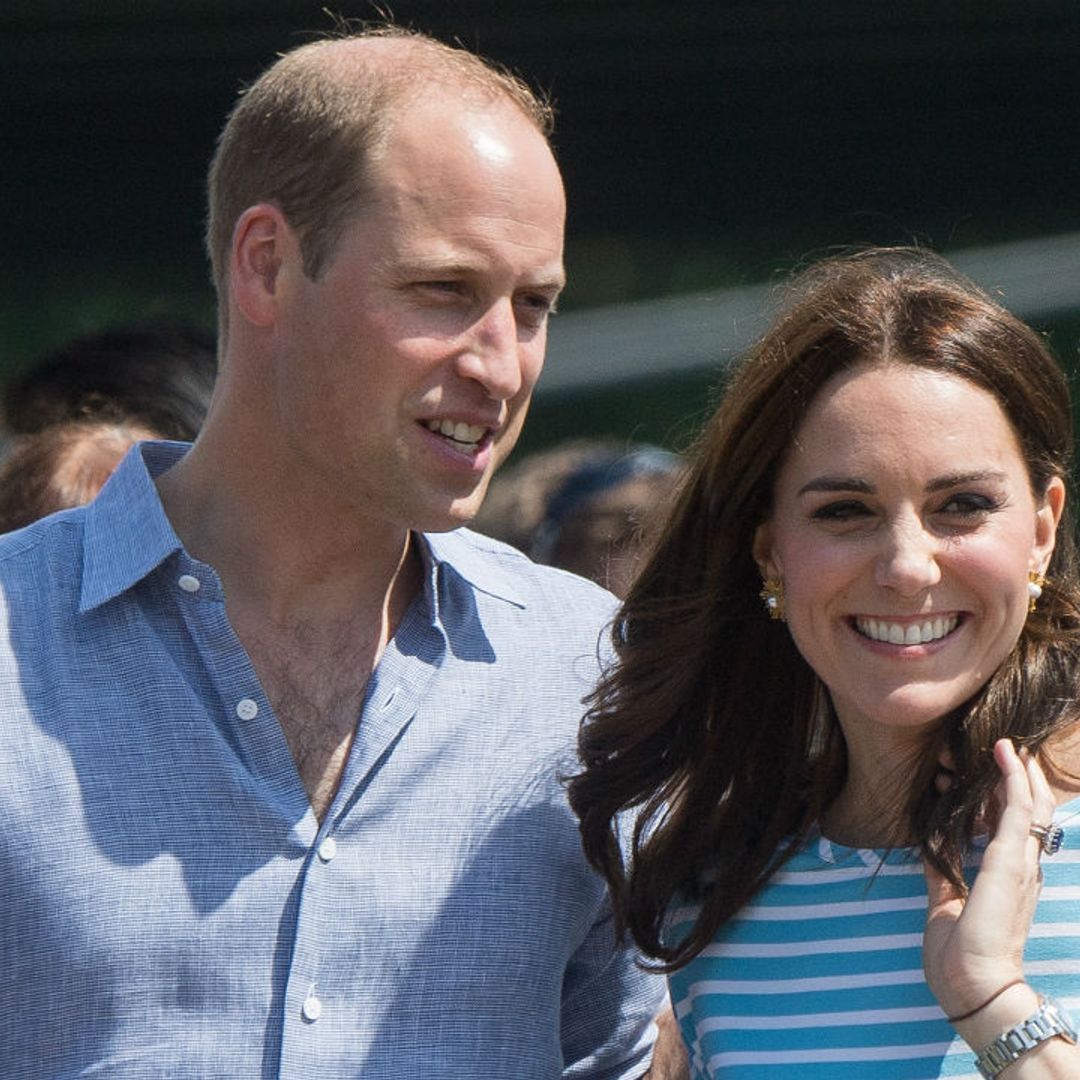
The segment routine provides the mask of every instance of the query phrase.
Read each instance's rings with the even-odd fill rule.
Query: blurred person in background
[[[683,472],[680,457],[652,445],[630,445],[607,439],[575,439],[532,454],[497,474],[472,527],[518,548],[538,562],[568,570],[599,583],[620,597],[625,595]]]
[[[214,336],[187,324],[155,320],[114,327],[73,339],[4,383],[0,398],[6,442],[0,468],[0,531],[11,531],[57,510],[79,506],[93,499],[126,453],[138,441],[151,439],[192,440],[198,434],[210,403],[217,367]]]
[[[70,421],[55,423],[35,433],[19,436],[9,444],[6,455],[0,462],[0,532],[12,531],[57,511],[83,505],[95,498],[104,484],[126,454],[137,442],[159,437],[158,433],[131,425],[97,421]]]
[[[196,437],[206,416],[217,373],[215,336],[192,325],[160,320],[151,320],[117,327],[78,337],[49,353],[4,384],[1,397],[3,429],[9,437],[37,432],[55,423],[71,420],[137,424],[165,439],[191,441]]]
[[[652,1052],[665,989],[614,936],[606,885],[587,863],[560,778],[572,762],[583,697],[599,673],[598,641],[613,611],[609,593],[464,529],[520,430],[545,353],[547,317],[563,285],[564,192],[549,142],[551,110],[518,80],[463,50],[393,27],[306,44],[280,57],[241,97],[220,138],[210,171],[208,244],[219,301],[220,370],[211,407],[194,445],[150,441],[130,452],[94,503],[0,539],[0,761],[15,763],[0,790],[0,1012],[0,1055],[6,1074],[36,1080],[66,1075],[496,1080],[669,1078],[684,1059]]]

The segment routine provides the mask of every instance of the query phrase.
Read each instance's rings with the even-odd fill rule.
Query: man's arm
[[[598,916],[567,967],[563,983],[562,1026],[561,1030],[564,1068],[562,1080],[641,1080],[653,1051],[655,1017],[669,1011],[664,976],[643,970],[639,963],[639,955],[629,942],[616,943],[609,903],[604,896]],[[652,1080],[658,1080],[663,1074],[654,1072]]]

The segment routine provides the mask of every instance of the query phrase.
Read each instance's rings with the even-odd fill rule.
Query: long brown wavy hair
[[[579,743],[583,770],[568,782],[586,853],[611,886],[617,923],[663,971],[688,963],[798,849],[839,792],[846,774],[846,747],[824,686],[797,650],[785,625],[768,619],[758,594],[762,582],[751,551],[756,528],[769,517],[777,473],[810,404],[828,379],[858,364],[889,360],[958,376],[992,393],[1017,434],[1037,500],[1053,476],[1069,477],[1072,451],[1071,410],[1066,379],[1041,337],[936,256],[918,248],[872,250],[821,261],[793,281],[791,297],[774,324],[736,370],[700,438],[665,532],[617,616],[613,633],[617,662],[592,695]],[[1080,620],[1075,543],[1068,514],[1062,514],[1043,596],[1010,655],[974,697],[938,723],[904,793],[907,832],[929,861],[963,890],[962,861],[999,776],[991,754],[994,741],[1006,736],[1034,751],[1076,718]],[[673,944],[662,937],[666,912],[687,898],[701,905],[690,935]],[[941,795],[934,784],[939,758],[947,748],[955,765],[956,784]]]

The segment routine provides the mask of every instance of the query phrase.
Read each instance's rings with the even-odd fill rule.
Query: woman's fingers
[[[1033,823],[1050,825],[1056,808],[1056,804],[1053,792],[1042,768],[1038,761],[1032,754],[1022,754],[1027,774],[1033,803]]]
[[[1009,739],[1001,739],[994,746],[994,756],[1002,775],[997,797],[999,811],[993,832],[992,847],[995,841],[997,848],[1013,858],[1026,848],[1034,809],[1034,802],[1028,768]]]
[[[1001,808],[984,861],[992,867],[1002,859],[1007,859],[1015,871],[1022,865],[1033,868],[1041,852],[1041,841],[1031,833],[1032,825],[1049,826],[1052,822],[1055,806],[1053,793],[1036,758],[1024,750],[1017,753],[1010,740],[999,740],[994,749],[995,758],[1002,773],[1000,802]]]
[[[929,865],[925,869],[929,899],[924,954],[924,961],[928,982],[948,1014],[961,1013],[1005,983],[1022,975],[1022,958],[1040,887],[1039,844],[1030,832],[1033,821],[1049,823],[1053,812],[1053,795],[1037,762],[1027,754],[1018,754],[1009,739],[995,744],[994,755],[1002,776],[996,797],[999,813],[972,888],[966,898]]]

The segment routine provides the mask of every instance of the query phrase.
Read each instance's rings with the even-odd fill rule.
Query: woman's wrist
[[[1039,1005],[1031,1014],[1011,1025],[976,1052],[976,1067],[979,1074],[987,1080],[998,1080],[1007,1072],[1019,1080],[1020,1076],[1050,1080],[1073,1080],[1080,1075],[1080,1048],[1077,1044],[1080,1036],[1070,1015],[1059,1003],[1048,997],[1037,995]]]
[[[1024,977],[1017,977],[1001,985],[991,994],[978,1004],[957,1015],[947,1015],[947,1020],[953,1025],[970,1018],[990,1005],[1007,990],[1014,986],[1025,982]]]
[[[1031,1016],[1039,1008],[1039,995],[1027,982],[1020,981],[1007,986],[1002,992],[996,995],[983,1007],[966,1017],[953,1021],[954,1028],[976,1053],[980,1053],[1003,1033]]]

